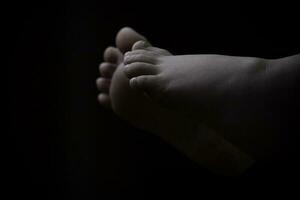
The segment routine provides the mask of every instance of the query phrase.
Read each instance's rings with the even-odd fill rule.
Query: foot
[[[108,75],[103,79],[109,79],[105,83],[102,78],[97,80],[98,88],[103,92],[104,98],[99,95],[99,102],[104,105],[113,109],[115,113],[132,124],[139,128],[158,135],[167,141],[189,157],[203,166],[217,173],[228,174],[235,174],[240,173],[250,166],[253,161],[245,154],[240,151],[224,139],[202,125],[191,120],[176,111],[166,109],[139,92],[130,88],[129,83],[129,79],[125,76],[123,63],[121,62],[122,56],[119,52],[125,52],[129,50],[136,41],[142,40],[149,44],[144,37],[129,28],[124,28],[118,34],[116,40],[117,46],[120,51],[110,48],[104,52],[104,63],[110,61],[110,67],[103,67],[103,64],[100,65],[100,71],[103,76],[106,74]],[[171,54],[164,50],[157,49],[153,47],[158,53],[166,56]],[[106,73],[104,69],[109,69]],[[106,59],[110,57],[115,59]]]
[[[118,67],[118,66],[122,64],[123,60],[123,53],[127,52],[127,51],[131,50],[132,45],[137,41],[147,41],[145,37],[136,32],[132,28],[126,27],[121,29],[118,33],[116,37],[116,46],[119,48],[113,47],[109,47],[105,49],[103,56],[103,62],[99,65],[99,69],[101,77],[96,80],[97,89],[101,92],[98,96],[98,100],[101,105],[112,110],[112,106],[116,104],[116,102],[112,105],[110,91],[112,79],[114,73]]]
[[[124,57],[124,71],[126,75],[130,80],[129,83],[131,88],[142,93],[146,93],[151,99],[169,108],[175,109],[188,116],[202,121],[220,132],[222,136],[252,155],[258,157],[264,156],[263,153],[272,153],[276,144],[274,137],[264,132],[270,132],[268,125],[265,124],[264,118],[266,114],[263,109],[264,105],[264,96],[263,86],[265,82],[266,60],[257,58],[238,57],[215,55],[185,55],[175,56],[171,55],[165,50],[151,46],[143,41],[138,41],[133,46],[131,51],[126,53]],[[251,146],[251,142],[256,144]]]

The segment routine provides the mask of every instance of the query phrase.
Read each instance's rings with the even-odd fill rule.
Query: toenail
[[[136,85],[136,78],[135,77],[131,79],[130,80],[130,85],[135,87]]]
[[[130,51],[128,51],[124,54],[124,57],[130,56],[128,55],[132,52]]]
[[[125,57],[124,58],[124,63],[126,66],[129,59],[129,57],[127,56]]]
[[[144,41],[144,45],[147,47],[151,46],[149,42],[148,41]]]
[[[151,46],[149,45],[151,44],[146,41],[142,40],[139,41],[134,44],[135,47],[144,48]]]
[[[124,72],[127,74],[131,73],[130,72],[130,65],[128,64],[124,66]]]

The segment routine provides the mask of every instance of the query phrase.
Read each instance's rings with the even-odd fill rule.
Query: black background
[[[197,191],[207,185],[207,181],[215,180],[211,174],[190,161],[167,144],[150,134],[137,130],[119,119],[112,113],[100,107],[96,101],[97,93],[95,80],[98,76],[98,65],[102,59],[102,52],[109,45],[114,45],[114,39],[117,32],[122,26],[130,26],[145,35],[152,44],[170,50],[173,54],[208,53],[275,58],[299,53],[299,14],[297,6],[286,2],[267,4],[249,2],[229,3],[199,1],[193,3],[189,1],[162,3],[164,1],[141,1],[129,2],[120,0],[108,2],[100,1],[62,1],[58,3],[49,1],[13,3],[9,5],[4,19],[6,27],[2,30],[6,35],[5,39],[8,44],[7,50],[9,54],[8,77],[9,109],[9,133],[10,139],[8,152],[9,180],[6,184],[10,186],[12,195],[42,199],[98,199],[106,193],[122,199],[127,195],[132,195],[143,199],[152,194],[169,191],[173,194],[182,193],[192,190]],[[249,176],[260,174],[253,169]]]

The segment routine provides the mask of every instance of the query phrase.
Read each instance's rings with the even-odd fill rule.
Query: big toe
[[[138,41],[147,41],[147,39],[145,37],[138,33],[134,30],[133,29],[128,27],[123,27],[118,33],[116,37],[116,46],[122,51],[120,52],[126,53],[124,52],[130,51],[134,43]]]

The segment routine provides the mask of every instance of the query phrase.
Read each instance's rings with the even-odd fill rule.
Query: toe
[[[136,90],[144,91],[145,92],[149,94],[152,94],[155,89],[155,88],[157,85],[157,76],[153,75],[145,75],[141,76],[135,77],[131,79],[130,79],[129,83],[130,87]]]
[[[158,72],[158,68],[154,65],[146,63],[136,62],[134,63],[130,63],[132,64],[125,65],[124,70],[124,71],[128,78],[132,78],[137,76],[146,75],[156,75]]]
[[[118,49],[114,47],[107,47],[105,51],[104,50],[104,54],[103,56],[105,61],[108,62],[115,64],[119,64],[122,60],[123,57],[122,54],[119,49]]]
[[[148,42],[144,41],[140,41],[142,40],[135,42],[132,47],[132,50],[145,49],[146,49],[146,48],[151,46]]]
[[[124,55],[124,60],[125,58],[126,57],[139,55],[152,56],[156,56],[158,55],[154,52],[150,51],[146,49],[138,49],[140,50],[135,50],[126,52]]]
[[[132,48],[132,52],[135,52],[144,51],[152,54],[159,55],[167,56],[172,55],[171,53],[164,49],[163,49],[156,47],[151,46],[151,44],[150,44],[146,41],[139,41],[135,43]]]
[[[107,108],[111,108],[111,101],[109,95],[101,93],[102,94],[99,94],[97,98],[99,103],[103,106]]]
[[[124,63],[125,65],[130,64],[136,62],[143,62],[151,64],[156,64],[156,57],[152,55],[148,54],[140,53],[136,53],[138,54],[132,53],[134,54],[126,54],[126,56],[124,56]]]
[[[172,55],[171,53],[164,49],[159,48],[157,47],[153,47],[149,42],[145,41],[138,41],[135,43],[134,44],[132,48],[132,51],[141,51],[146,50],[147,52],[151,52],[153,54],[163,55],[167,56]]]
[[[134,43],[141,40],[146,41],[147,41],[145,37],[141,35],[131,28],[127,27],[123,27],[118,33],[116,37],[116,46],[122,51],[120,52],[126,53],[124,52],[130,51]]]
[[[107,62],[104,62],[99,65],[99,69],[101,76],[108,78],[111,78],[117,67],[117,65],[116,64],[112,64]]]
[[[110,84],[111,80],[109,79],[100,77],[100,79],[99,77],[96,81],[97,88],[101,91],[107,93],[109,92]]]

